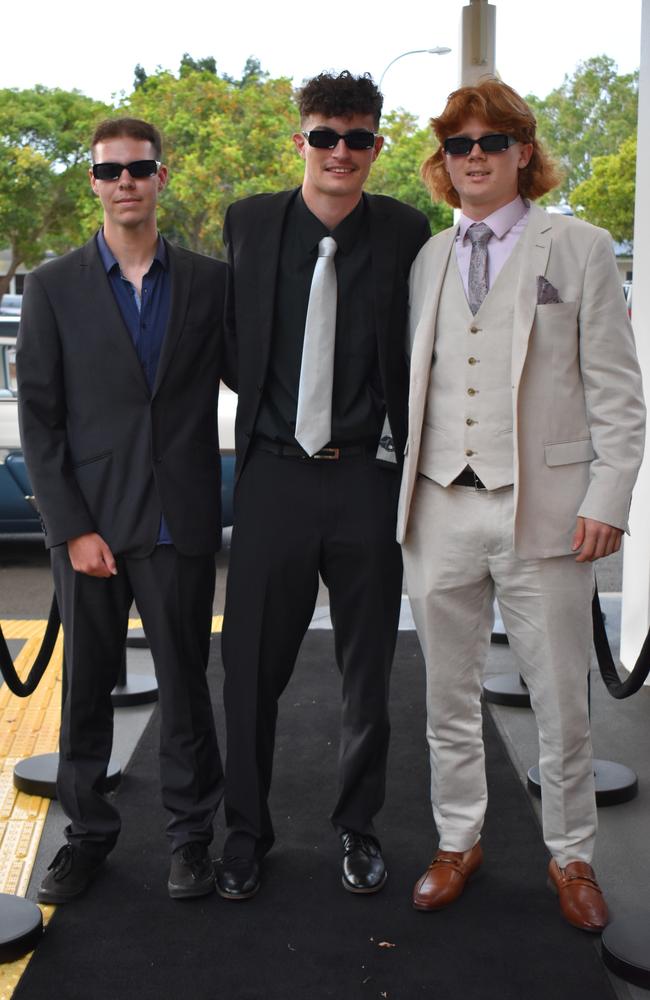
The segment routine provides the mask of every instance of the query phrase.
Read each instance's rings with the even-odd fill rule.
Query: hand
[[[74,570],[94,577],[107,578],[118,573],[114,557],[107,543],[96,533],[87,533],[72,539],[68,540],[67,544],[70,561]]]
[[[576,558],[576,562],[594,561],[612,554],[620,549],[622,530],[606,523],[593,519],[578,516],[572,543],[572,551],[580,550]]]

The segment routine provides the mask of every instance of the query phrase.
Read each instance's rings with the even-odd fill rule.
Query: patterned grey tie
[[[488,288],[488,259],[487,246],[489,239],[493,236],[493,232],[484,222],[472,224],[467,231],[467,235],[472,245],[469,268],[468,281],[468,300],[472,313],[476,314],[487,294]]]
[[[319,241],[318,257],[312,277],[306,319],[299,385],[295,436],[298,442],[311,457],[330,441],[337,299],[337,282],[334,258],[337,248],[335,240],[328,236]]]

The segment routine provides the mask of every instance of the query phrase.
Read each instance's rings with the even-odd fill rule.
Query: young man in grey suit
[[[230,207],[223,228],[233,270],[238,404],[236,424],[237,469],[235,526],[232,540],[222,646],[226,674],[224,696],[227,723],[226,848],[217,876],[217,890],[227,899],[247,899],[260,888],[260,862],[273,843],[274,833],[268,806],[278,700],[291,675],[299,647],[313,614],[320,574],[329,588],[337,663],[342,676],[343,697],[338,799],[331,819],[343,845],[343,888],[354,893],[376,893],[386,882],[386,870],[373,821],[383,802],[389,733],[388,687],[400,609],[402,566],[394,531],[401,459],[406,429],[407,374],[405,344],[408,273],[413,259],[430,233],[424,215],[392,198],[363,194],[364,184],[384,141],[378,131],[382,99],[371,78],[323,74],[308,82],[300,94],[301,129],[292,137],[305,166],[301,189],[246,199]]]
[[[158,681],[161,718],[160,763],[163,802],[171,815],[167,829],[172,856],[168,887],[171,897],[198,896],[214,890],[214,876],[207,849],[212,837],[212,820],[222,794],[222,770],[205,674],[211,629],[216,550],[220,543],[220,469],[216,418],[226,265],[171,245],[157,233],[157,201],[167,182],[159,131],[144,121],[126,118],[101,122],[92,139],[91,187],[103,206],[103,227],[85,246],[40,267],[27,278],[18,344],[19,402],[23,448],[45,530],[65,639],[65,665],[57,791],[69,821],[66,844],[57,854],[37,894],[42,903],[63,903],[83,893],[117,840],[121,822],[115,805],[101,794],[112,745],[112,691],[120,671],[131,601],[135,599],[152,652]]]
[[[452,94],[443,114],[432,122],[440,146],[422,170],[433,195],[461,208],[460,223],[432,239],[419,253],[410,278],[411,363],[408,442],[400,500],[398,535],[403,547],[407,586],[426,662],[433,811],[439,835],[439,851],[413,891],[414,907],[435,911],[457,899],[482,860],[480,836],[487,801],[480,710],[481,674],[488,650],[496,594],[511,645],[529,690],[539,730],[544,838],[551,854],[549,877],[566,920],[584,930],[599,931],[607,922],[607,909],[591,865],[597,826],[587,696],[592,634],[593,562],[618,550],[643,449],[645,412],[638,364],[609,234],[577,219],[547,214],[531,202],[557,184],[556,172],[537,142],[535,117],[520,96],[500,81],[489,80]]]

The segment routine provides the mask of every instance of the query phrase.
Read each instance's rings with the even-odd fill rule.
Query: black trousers
[[[274,835],[268,804],[279,698],[291,677],[299,647],[311,620],[317,597],[319,572],[329,591],[336,660],[343,679],[338,799],[331,818],[335,828],[374,834],[373,819],[383,804],[390,726],[388,712],[389,677],[399,622],[402,572],[401,553],[394,536],[399,479],[394,470],[380,467],[371,455],[358,455],[336,461],[282,457],[256,449],[248,461],[237,484],[222,644],[225,673],[224,698],[227,727],[226,803],[227,839],[224,853],[242,856],[263,855],[273,843]]]
[[[65,663],[57,795],[70,822],[65,832],[70,843],[94,857],[103,857],[114,847],[120,828],[120,817],[113,803],[101,793],[114,737],[111,691],[117,680],[123,656],[131,601],[135,599],[153,657],[159,690],[160,721],[160,772],[163,804],[171,815],[166,831],[172,851],[193,840],[208,844],[212,838],[212,820],[223,794],[223,773],[206,678],[211,626],[215,571],[214,556],[184,557],[171,545],[157,546],[147,558],[117,558],[118,576],[102,580],[72,570],[65,544],[52,549],[52,568],[64,632]]]

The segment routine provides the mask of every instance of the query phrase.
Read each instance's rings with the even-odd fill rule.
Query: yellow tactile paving
[[[60,633],[51,661],[37,689],[29,698],[21,699],[12,694],[6,685],[0,686],[0,892],[25,896],[50,801],[17,791],[13,784],[13,768],[17,762],[27,756],[56,751],[58,744],[61,688],[62,638]],[[15,662],[17,673],[24,678],[38,651],[45,631],[46,622],[42,620],[2,620],[0,624],[6,639],[25,640]],[[32,953],[15,962],[0,964],[0,1000],[10,1000]],[[221,632],[223,616],[213,616],[212,632]],[[45,925],[56,908],[41,906]],[[135,629],[143,627],[140,618],[129,619],[129,628]]]

